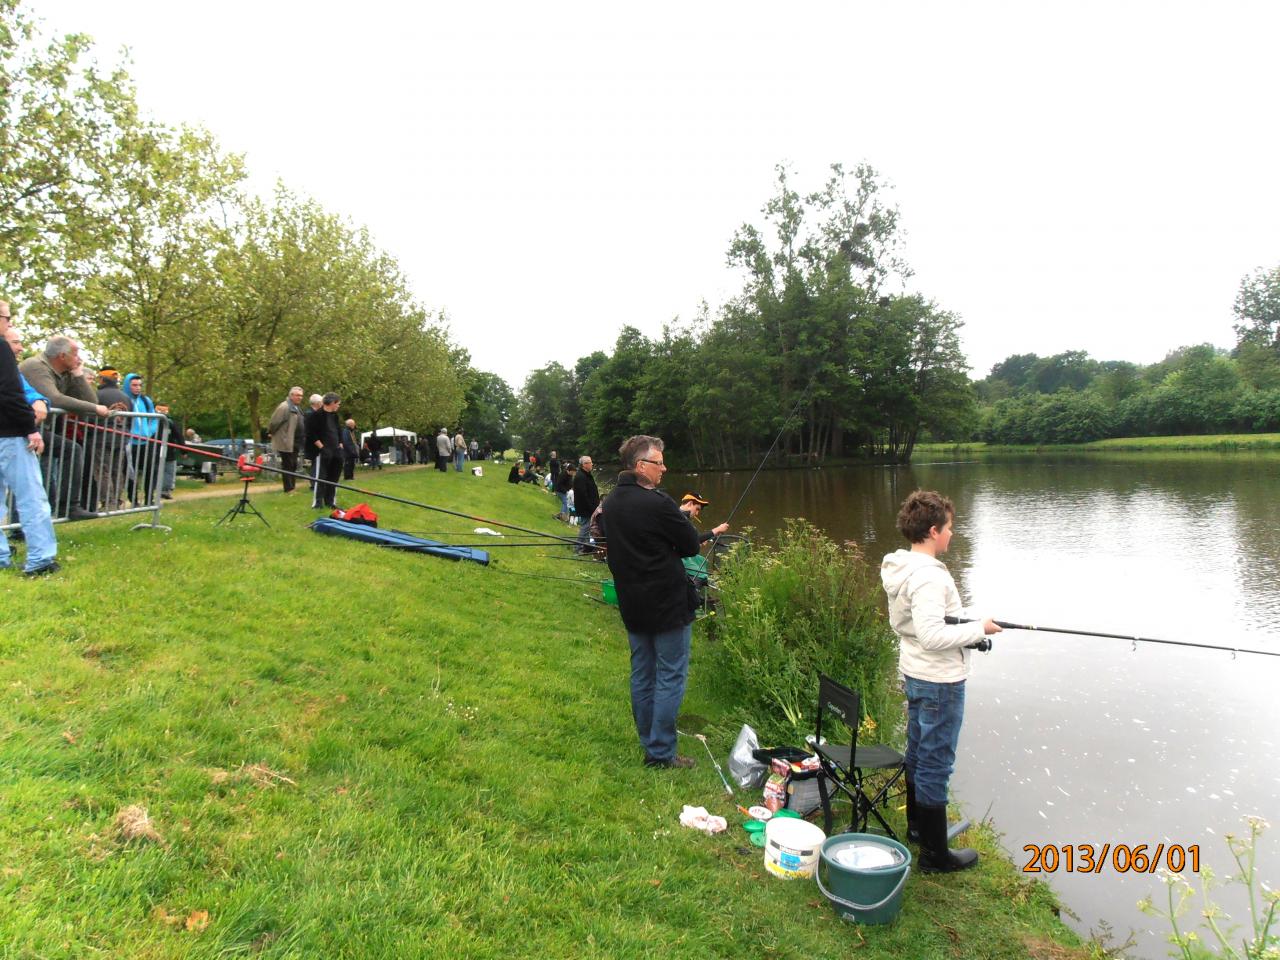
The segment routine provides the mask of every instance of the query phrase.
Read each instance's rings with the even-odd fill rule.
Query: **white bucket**
[[[474,466],[471,471],[474,476],[479,477],[483,477],[483,468],[480,466]]]
[[[826,838],[824,831],[815,825],[801,819],[776,817],[768,821],[765,831],[764,863],[767,870],[774,875],[785,879],[808,878],[814,876],[821,846]]]

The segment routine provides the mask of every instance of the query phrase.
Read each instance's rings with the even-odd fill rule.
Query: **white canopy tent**
[[[417,442],[417,436],[416,432],[394,427],[385,427],[372,431],[363,431],[360,436],[360,442],[362,446],[367,438],[372,435],[384,440],[393,440],[400,437],[407,438],[412,445]],[[392,443],[384,442],[380,456],[383,462],[390,462]]]

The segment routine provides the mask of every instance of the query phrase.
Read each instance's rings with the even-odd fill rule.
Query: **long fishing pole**
[[[800,396],[788,416],[784,419],[783,424],[740,496],[724,522],[729,522],[736,513],[769,457],[794,416],[808,395],[809,389],[805,389]]]
[[[498,526],[570,544],[577,544],[576,537],[566,537],[487,518],[472,515],[396,496],[333,481],[320,480],[309,475],[264,464],[249,464],[254,467],[256,471],[266,471],[280,475],[326,484],[331,487],[462,518],[488,525]],[[85,420],[77,420],[78,424],[88,428],[157,444],[168,444],[170,448],[179,449],[215,460],[239,464],[239,459],[221,454],[211,453],[191,446],[111,428]]]
[[[736,513],[774,449],[800,407],[807,397],[812,386],[812,382],[801,394],[792,409],[784,420],[781,427],[734,506],[723,523],[728,523]],[[721,537],[718,533],[711,541],[708,554],[713,560],[717,555],[717,550]]]
[[[995,620],[995,624],[1003,629],[1033,631],[1126,640],[1135,644],[1139,642],[1206,649],[1233,653],[1233,659],[1236,654],[1241,653],[1280,657],[1280,651],[1274,651],[1181,641],[1151,638],[1129,635],[1019,624]],[[970,619],[947,616],[943,619],[949,624],[971,623],[976,621]]]

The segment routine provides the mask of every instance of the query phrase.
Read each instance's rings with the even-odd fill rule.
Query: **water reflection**
[[[767,537],[785,516],[806,516],[836,538],[856,540],[872,560],[900,545],[893,518],[902,499],[915,487],[939,488],[957,505],[956,535],[947,561],[967,599],[983,613],[1014,622],[1277,650],[1280,642],[1280,458],[1262,455],[1154,456],[1119,455],[913,464],[910,468],[857,468],[761,473],[733,523],[751,525]],[[997,650],[976,662],[954,788],[971,817],[992,816],[1015,860],[1025,864],[1024,844],[1200,844],[1201,858],[1222,876],[1232,871],[1223,835],[1241,832],[1244,813],[1268,814],[1277,828],[1263,839],[1260,875],[1280,885],[1280,764],[1276,764],[1280,660],[1057,634],[1009,631],[997,638]],[[1057,873],[1050,878],[1087,932],[1105,919],[1120,934],[1137,931],[1137,957],[1165,957],[1164,933],[1134,908],[1138,898],[1163,891],[1156,878],[1106,870],[1100,875]],[[717,523],[737,500],[750,473],[668,478],[671,493],[687,483],[713,499],[707,521]],[[1243,903],[1223,893],[1220,900],[1242,921]]]

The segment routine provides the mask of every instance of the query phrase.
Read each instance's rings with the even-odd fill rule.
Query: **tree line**
[[[187,413],[201,412],[232,433],[260,434],[271,411],[294,383],[318,392],[337,391],[365,425],[392,424],[423,429],[458,424],[501,445],[514,396],[495,376],[472,368],[468,353],[450,340],[446,318],[416,302],[395,258],[377,246],[367,231],[279,184],[267,199],[247,191],[244,157],[222,150],[208,131],[168,126],[143,116],[124,68],[103,69],[92,58],[87,36],[47,37],[18,0],[0,0],[0,295],[11,300],[32,343],[41,335],[67,333],[82,341],[91,355],[118,368],[141,372],[151,393]]]
[[[629,326],[622,329],[611,353],[599,351],[578,359],[571,368],[554,361],[530,373],[520,392],[513,429],[528,447],[585,450],[607,458],[625,436],[638,433],[660,434],[693,468],[744,465],[758,461],[780,432],[779,460],[816,463],[829,457],[864,456],[905,462],[923,431],[945,432],[962,427],[975,403],[959,341],[960,318],[920,294],[886,295],[886,280],[911,276],[902,257],[898,210],[884,201],[885,185],[873,168],[862,164],[850,172],[835,164],[822,188],[803,194],[793,186],[788,168],[778,167],[775,193],[763,207],[763,225],[745,224],[737,230],[727,251],[727,261],[744,275],[743,288],[713,317],[705,304],[690,324],[671,323],[654,339]]]
[[[969,430],[944,439],[978,439],[997,444],[1038,444],[1079,443],[1108,438],[1194,434],[1280,432],[1280,268],[1259,269],[1242,278],[1234,304],[1236,343],[1230,351],[1206,344],[1178,347],[1157,363],[1143,366],[1123,361],[1098,361],[1077,350],[1046,357],[1029,354],[1012,355],[994,366],[988,376],[974,385],[979,404]]]

